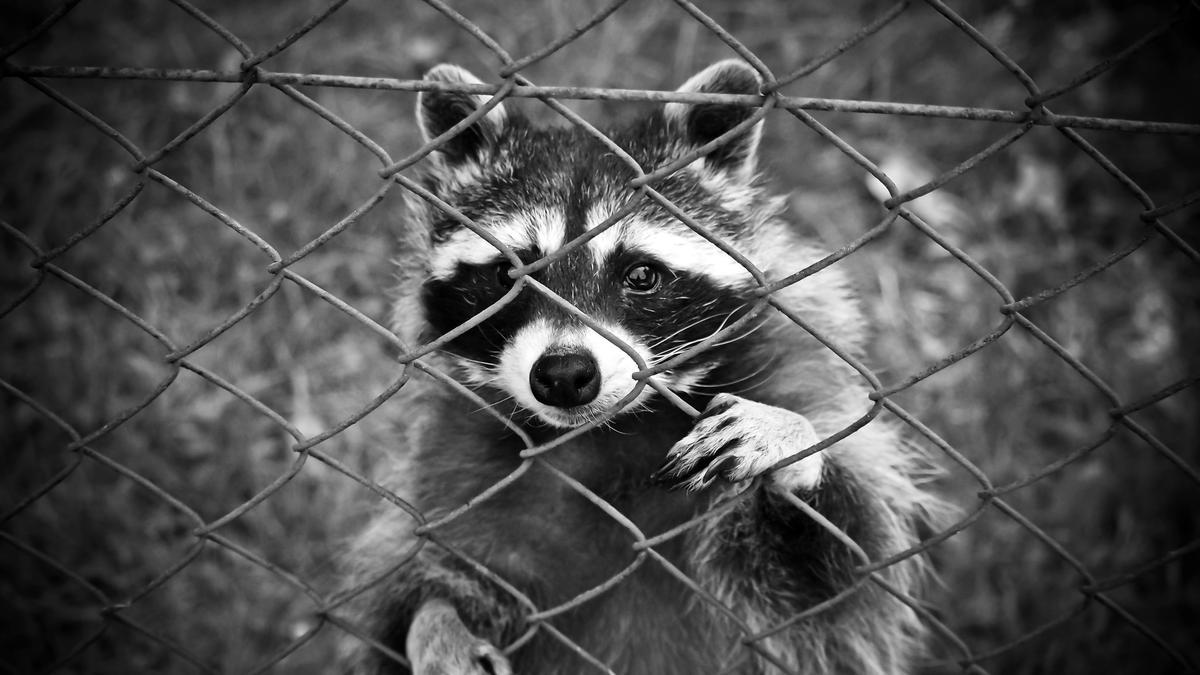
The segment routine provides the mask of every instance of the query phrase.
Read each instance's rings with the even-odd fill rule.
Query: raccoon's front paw
[[[676,487],[698,492],[719,478],[734,482],[750,479],[766,471],[777,462],[820,440],[811,423],[802,415],[780,408],[755,402],[729,394],[718,394],[710,403],[689,434],[675,444],[668,453],[667,462],[651,477],[658,482],[674,481]],[[780,489],[787,491],[811,489],[819,485],[823,463],[822,453],[818,453],[774,471],[769,479]]]
[[[413,675],[513,675],[507,659],[495,646],[471,633],[462,622],[454,608],[449,603],[439,600],[426,602],[418,612],[410,628],[406,645]]]

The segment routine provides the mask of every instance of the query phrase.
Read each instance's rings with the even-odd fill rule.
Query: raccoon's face
[[[420,298],[431,338],[454,333],[444,350],[455,358],[469,384],[494,388],[549,425],[566,427],[592,420],[620,405],[629,411],[643,405],[655,390],[639,386],[634,373],[667,361],[742,318],[753,306],[755,282],[746,268],[659,205],[646,200],[604,231],[592,232],[636,193],[624,186],[636,174],[595,139],[578,129],[534,129],[518,112],[501,103],[440,147],[424,182],[429,189],[484,229],[486,238],[435,206],[421,204],[414,208],[429,230],[429,267]],[[654,187],[702,226],[735,245],[778,208],[778,201],[761,196],[751,177],[761,125],[755,124],[732,140]],[[754,112],[746,107],[669,104],[634,126],[608,133],[648,171],[733,129]],[[690,393],[746,345],[736,339],[750,332],[750,326],[653,378],[678,393]],[[426,139],[439,136],[484,105],[489,97],[436,91],[421,94],[417,113]],[[686,91],[757,94],[761,81],[745,64],[726,60],[707,69],[684,84]],[[477,79],[456,66],[441,65],[426,75],[430,81],[478,83]],[[517,281],[513,264],[528,265],[557,252],[559,258]],[[591,237],[581,245],[567,245],[584,234]],[[504,244],[516,261],[494,244]],[[591,317],[598,331],[579,316]]]

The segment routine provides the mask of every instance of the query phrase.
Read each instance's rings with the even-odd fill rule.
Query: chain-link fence
[[[338,589],[336,555],[373,499],[404,509],[429,537],[471,506],[432,521],[380,482],[379,468],[398,444],[389,422],[406,414],[396,396],[413,376],[428,376],[497,413],[427,358],[449,338],[407,345],[384,325],[398,194],[408,191],[478,232],[484,230],[407,175],[446,140],[443,136],[395,157],[387,148],[414,144],[408,118],[417,92],[436,89],[493,95],[582,130],[633,170],[628,199],[655,201],[734,257],[741,255],[660,195],[654,185],[710,147],[662,167],[641,166],[575,107],[606,115],[615,104],[720,102],[759,108],[752,120],[767,119],[794,202],[835,252],[780,279],[759,278],[761,301],[787,313],[771,295],[833,264],[858,270],[880,338],[879,368],[859,361],[790,312],[786,315],[853,366],[871,391],[867,415],[804,453],[818,452],[879,416],[900,420],[948,469],[940,487],[964,507],[954,522],[899,555],[877,561],[821,518],[861,558],[855,584],[789,622],[804,621],[873,582],[916,611],[935,636],[930,670],[1091,671],[1099,662],[1174,673],[1195,668],[1194,624],[1200,593],[1189,557],[1200,545],[1196,516],[1195,269],[1194,231],[1171,225],[1195,216],[1195,108],[1152,104],[1156,84],[1186,92],[1195,51],[1177,46],[1198,24],[1195,2],[1128,15],[1092,8],[1065,9],[1044,35],[1020,33],[1034,23],[1028,8],[956,9],[938,0],[808,11],[760,2],[739,8],[616,1],[597,9],[531,5],[528,13],[483,5],[457,10],[443,3],[204,9],[185,0],[112,8],[76,1],[12,12],[3,53],[7,174],[0,216],[8,259],[3,298],[6,486],[2,514],[7,634],[0,665],[10,672],[324,671],[340,635],[372,640],[341,611],[361,589]],[[625,78],[662,83],[732,49],[767,82],[760,97],[533,83],[534,70],[624,86],[621,56],[597,56],[596,45],[631,54]],[[530,606],[531,628],[572,648],[602,673],[609,668],[554,628],[555,617],[613,588],[639,565],[663,565],[707,602],[717,602],[654,549],[702,521],[650,538],[601,497],[563,474],[563,483],[630,529],[635,566],[561,606]],[[975,82],[983,107],[787,95],[812,81],[887,93],[875,79],[938,100],[946,77]],[[933,556],[946,582],[931,604],[894,591],[877,572],[917,554]],[[483,86],[415,80],[425,66],[462,53],[491,58]],[[529,276],[567,254],[570,246],[518,272],[516,289],[544,295],[602,334],[604,329]],[[1036,56],[1068,51],[1044,79],[1009,55],[1008,41]],[[363,73],[404,62],[415,78],[318,74],[325,60]],[[1153,121],[1051,112],[1059,104],[1149,113]],[[1175,45],[1164,73],[1133,68],[1162,44]],[[634,379],[685,408],[687,404],[652,379],[667,363],[639,370]],[[565,441],[536,444],[526,436],[523,471]],[[927,82],[887,70],[888,63],[927,67]],[[142,55],[182,65],[134,64]],[[804,47],[783,38],[803,28]],[[915,120],[933,125],[888,133]],[[1107,80],[1112,98],[1093,94]]]

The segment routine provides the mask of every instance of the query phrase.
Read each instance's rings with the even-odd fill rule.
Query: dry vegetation
[[[91,584],[115,602],[138,597],[121,615],[190,651],[221,672],[251,671],[312,626],[312,601],[268,572],[211,543],[196,550],[195,522],[126,475],[87,457],[61,484],[0,526],[0,672],[39,672],[104,625]],[[1054,286],[1141,237],[1140,205],[1091,159],[1051,128],[1041,128],[917,205],[917,211],[1021,298]],[[259,86],[215,123],[156,166],[286,253],[301,247],[366,200],[379,186],[375,157],[273,88]],[[1003,485],[1105,438],[1111,404],[1100,391],[1018,326],[987,348],[897,395],[897,400]],[[182,346],[243,307],[272,281],[263,252],[175,193],[151,181],[129,207],[55,263],[119,302]],[[329,428],[366,404],[399,375],[391,352],[371,331],[289,282],[254,314],[190,357],[278,411],[306,434]],[[1197,266],[1159,237],[1109,269],[1027,314],[1128,402],[1198,372]],[[85,434],[150,396],[171,374],[162,345],[82,291],[50,275],[31,297],[0,320],[0,377]],[[1119,428],[1098,450],[1007,499],[1101,579],[1130,570],[1200,537],[1200,487],[1136,436]],[[149,405],[89,447],[145,477],[210,522],[239,506],[295,464],[290,438],[270,419],[187,370]],[[137,184],[128,157],[116,144],[18,78],[0,79],[0,218],[44,249],[66,241]],[[879,331],[874,363],[885,382],[898,381],[991,331],[1002,319],[996,292],[915,230],[902,225],[849,259]],[[935,551],[944,580],[934,611],[978,654],[1007,643],[1079,606],[1083,581],[1074,567],[1006,515],[991,511]],[[924,4],[916,3],[882,33],[786,90],[787,94],[1020,109],[1025,92],[995,61]],[[353,2],[268,64],[270,70],[413,78],[441,59],[491,73],[497,64],[478,43],[421,2]],[[14,63],[197,68],[235,68],[239,57],[215,35],[167,1],[84,2],[44,38],[12,58]],[[527,74],[537,83],[664,89],[730,51],[671,3],[634,3]],[[311,460],[279,491],[218,533],[326,593],[336,586],[335,558],[373,498],[345,477]],[[1152,2],[1119,10],[1092,3],[1013,3],[982,10],[978,2],[958,9],[1042,83],[1058,84],[1129,43],[1169,13]],[[851,241],[880,217],[860,168],[789,115],[769,116],[766,162],[797,216],[831,246]],[[1054,104],[1058,112],[1185,122],[1199,121],[1198,12],[1190,5],[1182,22],[1127,63]],[[1174,672],[1165,653],[1106,608],[1095,604],[1046,635],[982,663],[998,673]],[[954,165],[1010,130],[992,123],[827,113],[818,119],[910,187]],[[885,2],[800,3],[756,0],[703,7],[781,74],[822,52],[889,7]],[[161,146],[235,90],[237,85],[53,79],[49,84],[97,114],[145,150]],[[350,229],[298,264],[296,271],[382,322],[401,230],[398,188]],[[0,512],[4,513],[78,458],[61,424],[0,391]],[[1200,624],[1200,582],[1191,553],[1114,590],[1110,595],[1172,646],[1198,659],[1194,628]],[[1195,137],[1086,131],[1085,135],[1163,204],[1197,188],[1200,143]],[[455,3],[513,54],[529,53],[589,15],[597,3]],[[411,93],[310,88],[307,93],[399,157],[416,147]],[[189,663],[127,624],[115,622],[63,669],[68,673],[191,672]],[[211,1],[199,5],[254,48],[272,44],[322,7],[318,2],[246,3]],[[1135,418],[1192,464],[1200,461],[1200,408],[1194,386],[1148,407]],[[391,449],[387,422],[404,411],[389,403],[320,447],[350,467],[371,476]],[[1,233],[0,304],[10,303],[36,278],[27,249]],[[335,627],[327,627],[275,668],[281,672],[326,672]],[[0,8],[0,43],[7,43],[44,16],[43,2],[17,2]],[[948,462],[941,488],[969,510],[980,486]],[[573,102],[590,119],[637,113],[638,104]],[[1193,206],[1166,221],[1196,247],[1197,209]],[[141,590],[190,554],[190,565],[143,596]]]

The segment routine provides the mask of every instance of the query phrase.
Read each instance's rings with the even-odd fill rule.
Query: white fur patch
[[[709,405],[709,411],[722,407],[721,411],[700,418],[689,434],[674,445],[668,454],[668,461],[674,463],[672,474],[688,477],[680,484],[690,490],[699,490],[716,479],[715,470],[719,467],[722,473],[735,481],[747,480],[769,470],[772,465],[821,440],[812,425],[803,415],[729,394],[718,394]],[[820,482],[823,463],[822,453],[817,453],[773,472],[771,482],[780,490],[788,492],[816,487]],[[706,466],[715,472],[699,471],[689,476],[700,460],[721,453]]]
[[[532,232],[532,239],[541,256],[546,256],[556,251],[563,245],[565,237],[565,220],[561,210],[546,208],[536,208],[524,214],[528,220],[528,226]]]
[[[715,245],[684,226],[672,227],[633,220],[618,222],[586,244],[598,267],[602,267],[606,259],[620,247],[640,252],[656,259],[674,270],[683,271],[707,278],[719,285],[729,287],[743,286],[753,282],[753,278],[743,266]],[[612,213],[608,207],[598,206],[588,212],[585,227],[590,230],[604,221]]]
[[[634,389],[636,382],[631,375],[639,369],[636,363],[624,350],[589,328],[585,327],[562,329],[544,320],[538,320],[522,328],[501,353],[495,383],[513,396],[518,403],[549,424],[561,427],[577,426],[606,412]],[[549,350],[573,348],[590,353],[596,360],[601,379],[600,390],[594,401],[569,411],[544,404],[536,399],[530,386],[530,374],[536,361]],[[618,326],[604,325],[606,329],[648,361],[650,357],[647,349],[636,339]],[[652,395],[653,389],[647,386],[629,405],[630,409],[640,404]]]
[[[561,211],[548,208],[538,208],[515,214],[504,221],[484,224],[488,232],[514,251],[535,248],[544,256],[559,249],[565,236],[565,224]],[[435,279],[447,279],[453,276],[459,264],[480,265],[500,260],[503,256],[500,250],[471,230],[463,228],[456,231],[445,241],[434,245],[430,258],[430,276]]]

